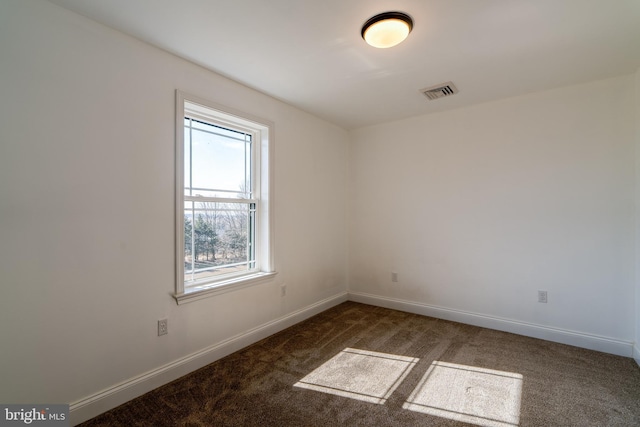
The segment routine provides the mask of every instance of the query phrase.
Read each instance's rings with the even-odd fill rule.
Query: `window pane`
[[[190,189],[192,187],[191,176],[191,153],[190,132],[190,128],[185,127],[184,132],[184,177],[185,195],[192,195]],[[188,188],[190,190],[185,190]]]
[[[185,194],[192,195],[227,197],[231,198],[240,197],[246,198],[251,197],[251,135],[220,127],[194,120],[188,120],[185,130]]]
[[[185,285],[208,278],[231,273],[243,272],[255,268],[254,244],[255,216],[255,204],[243,203],[185,202],[184,222],[185,226],[185,248],[184,253]]]

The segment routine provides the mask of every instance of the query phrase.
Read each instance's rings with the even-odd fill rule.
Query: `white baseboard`
[[[130,379],[75,402],[70,405],[70,424],[75,425],[79,424],[156,388],[172,381],[209,364],[230,354],[319,313],[348,300],[346,292],[328,298],[235,336],[136,377]]]
[[[640,343],[636,342],[633,348],[633,357],[638,365],[640,366]]]
[[[634,353],[634,344],[630,342],[594,335],[501,318],[430,305],[398,299],[363,293],[355,293],[349,292],[349,300],[362,303],[443,319],[536,338],[627,357],[634,357],[640,365],[640,353],[636,344]]]

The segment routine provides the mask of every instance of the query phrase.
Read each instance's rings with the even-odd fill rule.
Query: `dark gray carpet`
[[[346,302],[84,423],[83,427],[104,426],[469,426],[640,426],[640,369],[633,359],[621,357],[492,330],[351,302]]]

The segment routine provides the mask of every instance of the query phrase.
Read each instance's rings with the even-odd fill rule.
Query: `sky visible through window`
[[[250,189],[250,162],[251,136],[243,133],[203,123],[195,120],[191,121],[193,127],[189,127],[190,120],[185,118],[185,180],[185,195],[195,195],[226,197],[236,198],[243,189]],[[192,193],[190,194],[188,188],[193,188]]]

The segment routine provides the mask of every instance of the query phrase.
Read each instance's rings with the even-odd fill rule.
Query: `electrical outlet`
[[[285,297],[286,295],[287,290],[287,286],[283,284],[280,288],[281,292],[280,293],[281,297]]]
[[[543,291],[539,290],[538,293],[538,302],[541,303],[546,303],[548,302],[547,295],[547,291]]]
[[[160,319],[162,320],[158,320],[158,336],[162,336],[163,335],[168,334],[168,319]]]
[[[392,282],[398,282],[398,273],[396,272],[392,272],[391,274],[391,278]]]

